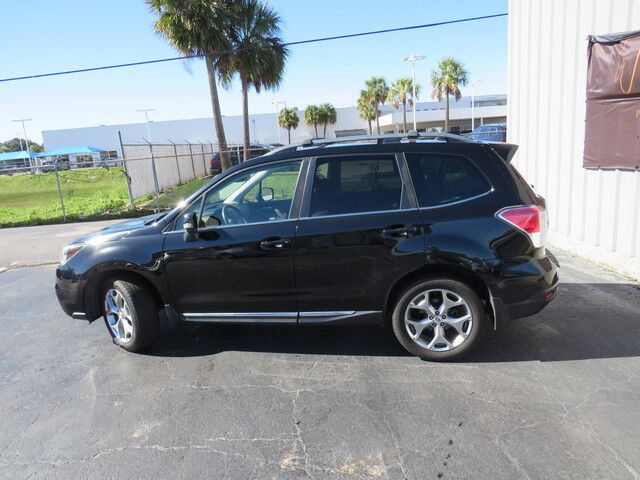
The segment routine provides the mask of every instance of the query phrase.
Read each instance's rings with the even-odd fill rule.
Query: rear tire
[[[114,343],[124,349],[131,352],[138,352],[151,345],[159,335],[159,311],[153,295],[144,287],[132,282],[114,279],[107,282],[103,291],[104,317],[105,323]]]
[[[397,340],[409,352],[425,360],[436,361],[444,361],[457,360],[471,352],[478,344],[481,337],[480,333],[485,327],[485,317],[481,300],[474,290],[462,282],[446,278],[433,278],[421,280],[407,287],[399,296],[394,306],[392,317],[392,327]]]

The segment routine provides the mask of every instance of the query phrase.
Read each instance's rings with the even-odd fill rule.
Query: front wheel
[[[443,278],[436,278],[420,281],[410,286],[401,294],[394,307],[392,321],[394,334],[403,347],[411,353],[425,360],[440,361],[457,359],[466,354],[478,343],[481,331],[484,326],[484,315],[480,298],[470,287],[460,281]]]
[[[137,352],[149,346],[157,337],[159,330],[159,318],[158,309],[153,297],[144,287],[128,281],[118,280],[113,280],[106,283],[103,296],[104,302],[104,316],[105,322],[115,344],[128,351]]]

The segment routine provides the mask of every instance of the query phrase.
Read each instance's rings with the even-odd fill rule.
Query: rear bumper
[[[506,267],[507,271],[529,272],[525,275],[511,276],[504,278],[497,284],[490,287],[491,299],[495,320],[494,327],[498,328],[512,320],[532,316],[538,313],[556,297],[558,291],[559,275],[559,264],[551,252],[547,252],[546,256],[515,266]]]

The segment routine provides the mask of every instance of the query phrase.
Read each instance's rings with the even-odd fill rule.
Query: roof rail
[[[440,139],[453,143],[472,143],[474,142],[459,135],[442,132],[417,132],[412,130],[408,132],[400,134],[387,134],[365,135],[342,137],[334,139],[308,139],[298,146],[304,148],[328,146],[334,144],[368,142],[386,143],[390,141],[416,141],[424,139],[431,139],[435,140]]]
[[[308,139],[301,143],[292,144],[277,148],[265,154],[265,156],[300,149],[318,147],[322,147],[334,144],[343,144],[363,142],[371,142],[375,141],[379,144],[400,142],[404,141],[413,142],[425,139],[429,139],[436,140],[441,139],[451,143],[478,143],[462,136],[444,132],[417,132],[412,130],[406,133],[394,134],[360,135],[354,136],[342,137],[334,139]]]

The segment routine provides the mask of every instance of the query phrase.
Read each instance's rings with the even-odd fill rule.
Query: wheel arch
[[[150,292],[159,309],[163,308],[167,302],[163,298],[159,289],[153,282],[139,272],[118,268],[110,268],[95,273],[93,277],[86,287],[84,294],[87,318],[92,321],[102,315],[102,307],[101,300],[102,288],[108,279],[114,279],[127,281],[142,286]]]
[[[427,265],[399,279],[391,288],[387,294],[385,302],[384,318],[385,324],[389,324],[394,305],[401,294],[408,286],[420,280],[426,280],[441,277],[459,281],[467,285],[475,291],[482,300],[484,311],[494,319],[493,310],[491,303],[491,295],[488,287],[486,283],[479,274],[467,268],[455,265]]]

